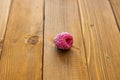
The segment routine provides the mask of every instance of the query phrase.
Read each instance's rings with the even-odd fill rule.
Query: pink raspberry
[[[56,37],[54,41],[56,46],[57,46],[57,48],[62,50],[66,50],[70,49],[73,43],[73,39],[72,35],[67,32],[61,32],[63,33],[59,33]]]

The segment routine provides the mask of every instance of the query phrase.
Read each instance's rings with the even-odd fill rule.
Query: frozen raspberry
[[[72,35],[67,32],[61,32],[63,33],[59,33],[56,37],[54,41],[56,46],[57,46],[57,48],[62,50],[66,50],[70,49],[73,43],[73,39]]]

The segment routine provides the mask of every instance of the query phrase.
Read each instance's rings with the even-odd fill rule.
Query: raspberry
[[[66,50],[70,49],[73,43],[73,39],[72,35],[67,32],[61,32],[63,33],[59,33],[56,37],[54,41],[57,48],[62,50]]]

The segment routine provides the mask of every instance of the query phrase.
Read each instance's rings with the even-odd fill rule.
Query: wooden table
[[[120,0],[0,0],[0,80],[120,80]],[[72,34],[74,38],[74,43],[71,49],[67,51],[63,51],[56,49],[53,41],[55,36],[61,32],[68,32]]]

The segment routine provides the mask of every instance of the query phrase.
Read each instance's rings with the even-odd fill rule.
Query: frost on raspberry
[[[62,50],[66,50],[70,49],[73,43],[73,38],[71,34],[67,32],[61,32],[63,33],[59,33],[56,37],[54,41],[57,48]]]

